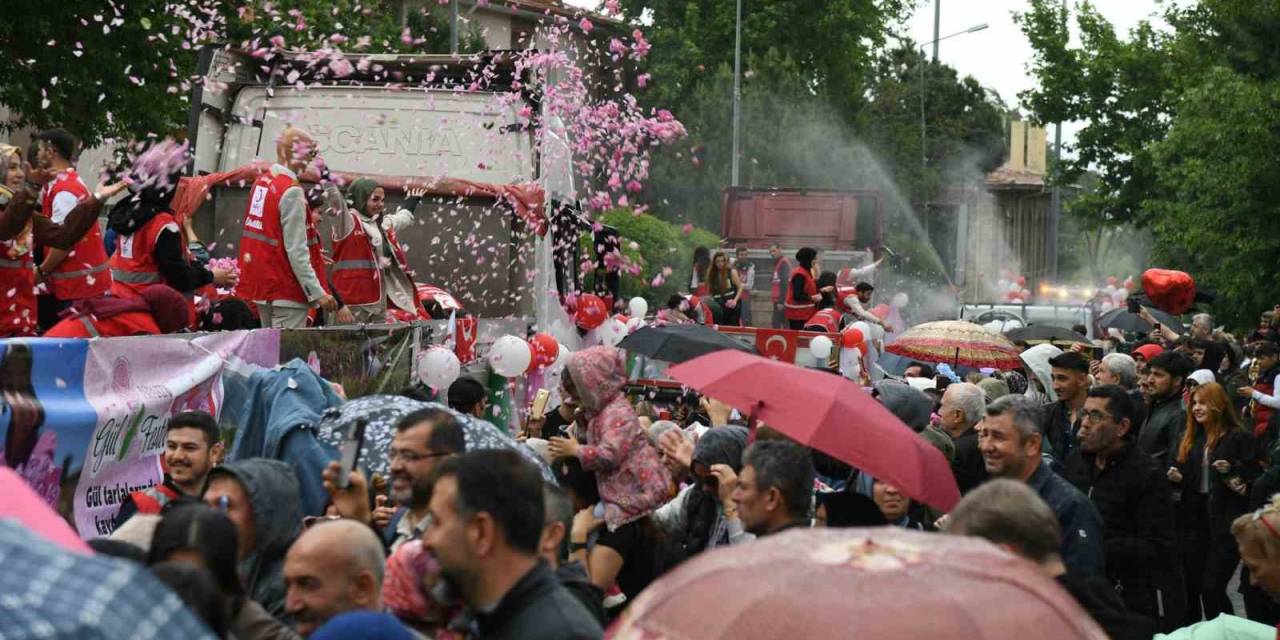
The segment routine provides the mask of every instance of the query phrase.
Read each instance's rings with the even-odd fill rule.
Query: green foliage
[[[210,43],[228,43],[232,46],[267,47],[270,36],[281,35],[289,48],[316,49],[327,46],[354,51],[358,34],[371,36],[369,45],[361,50],[373,53],[448,51],[448,25],[433,2],[425,12],[410,12],[407,16],[412,35],[423,41],[402,43],[398,12],[380,0],[311,0],[252,0],[234,3],[211,0],[134,0],[106,3],[99,0],[63,0],[0,21],[0,42],[6,43],[7,63],[0,66],[0,101],[16,116],[10,126],[64,127],[81,137],[88,146],[107,138],[131,139],[179,134],[186,126],[198,47]],[[472,32],[459,46],[478,48],[480,39]],[[334,34],[346,35],[350,40],[340,45],[329,38]]]
[[[721,242],[719,235],[703,229],[694,228],[686,235],[681,228],[651,215],[636,215],[631,209],[616,209],[597,216],[598,222],[618,230],[624,256],[641,267],[640,276],[623,275],[621,282],[621,294],[624,299],[639,296],[645,297],[653,308],[658,308],[673,294],[680,292],[687,293],[691,275],[692,256],[695,246],[706,246],[714,250]],[[584,256],[594,255],[591,248],[592,233],[583,233],[580,246]],[[665,269],[671,269],[671,274],[663,277],[663,282],[655,288],[650,285]],[[584,284],[589,290],[593,283],[593,274],[587,274]]]
[[[1280,299],[1275,273],[1280,244],[1271,228],[1278,215],[1280,161],[1274,154],[1280,123],[1275,111],[1280,101],[1280,64],[1274,54],[1274,35],[1280,27],[1280,5],[1242,0],[1206,0],[1189,7],[1167,6],[1162,17],[1170,27],[1160,31],[1143,22],[1124,39],[1086,2],[1073,14],[1080,36],[1080,47],[1068,46],[1061,9],[1056,0],[1033,0],[1030,9],[1019,19],[1037,55],[1031,69],[1039,87],[1020,96],[1039,121],[1080,120],[1086,124],[1072,150],[1077,156],[1058,167],[1057,179],[1069,183],[1089,170],[1098,172],[1098,185],[1067,208],[1083,229],[1100,237],[1130,224],[1153,231],[1152,266],[1186,270],[1203,285],[1219,290],[1215,311],[1243,325]]]

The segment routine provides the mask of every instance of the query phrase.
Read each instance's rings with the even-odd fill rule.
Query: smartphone
[[[1099,361],[1103,358],[1104,354],[1104,348],[1100,346],[1093,346],[1091,349],[1091,356],[1093,361]]]
[[[545,416],[546,408],[550,395],[550,391],[544,388],[539,390],[535,395],[529,414],[529,420],[542,420]]]
[[[341,470],[337,480],[339,488],[344,489],[349,488],[349,474],[356,469],[365,434],[366,420],[361,419],[356,422],[352,431],[340,446],[341,460]]]
[[[1138,299],[1131,297],[1126,299],[1127,307],[1127,312],[1132,314],[1136,314],[1140,313],[1140,309],[1141,305]]]
[[[944,391],[951,383],[951,379],[948,377],[943,375],[939,375],[935,377],[935,389],[939,391]]]

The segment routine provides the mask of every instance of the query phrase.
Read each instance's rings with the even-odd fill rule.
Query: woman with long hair
[[[745,292],[736,270],[731,267],[726,251],[717,251],[714,255],[710,266],[707,272],[707,282],[710,294],[717,303],[720,309],[718,324],[736,326],[740,324],[740,309],[739,305]]]
[[[185,562],[208,570],[226,602],[230,629],[238,640],[293,640],[300,636],[269,615],[262,606],[248,596],[237,570],[238,542],[235,526],[225,513],[198,503],[176,502],[166,509],[154,532],[147,560],[149,567],[174,562]]]
[[[1194,622],[1203,608],[1204,619],[1212,619],[1220,613],[1233,611],[1225,588],[1241,558],[1230,530],[1232,521],[1249,509],[1248,487],[1259,472],[1252,433],[1243,427],[1240,418],[1222,386],[1215,382],[1197,386],[1192,394],[1184,432],[1178,445],[1174,466],[1167,471],[1168,479],[1174,484],[1183,564],[1190,616]]]

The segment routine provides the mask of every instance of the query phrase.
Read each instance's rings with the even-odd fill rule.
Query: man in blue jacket
[[[1018,395],[1006,395],[987,406],[987,417],[978,427],[979,445],[987,472],[993,477],[1002,477],[1025,482],[1045,500],[1059,520],[1063,534],[1062,557],[1067,570],[1074,573],[1103,574],[1104,559],[1101,518],[1097,510],[1085,495],[1042,463],[1041,457],[1043,441],[1041,408],[1033,399]]]

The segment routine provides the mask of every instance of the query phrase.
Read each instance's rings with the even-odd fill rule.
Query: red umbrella
[[[942,454],[854,383],[842,377],[737,351],[718,351],[669,368],[667,375],[764,423],[800,443],[833,456],[895,486],[908,497],[949,512],[961,497],[949,464]]]
[[[795,529],[748,544],[720,548],[697,555],[649,585],[626,610],[609,631],[613,640],[748,640],[780,638],[834,638],[979,640],[1031,636],[1039,640],[1101,640],[1107,636],[1067,592],[1034,565],[979,539],[912,531],[895,527],[869,529]]]
[[[68,524],[34,491],[21,476],[8,467],[0,467],[0,495],[5,496],[0,502],[0,519],[14,519],[37,535],[70,551],[91,555],[91,550]]]

